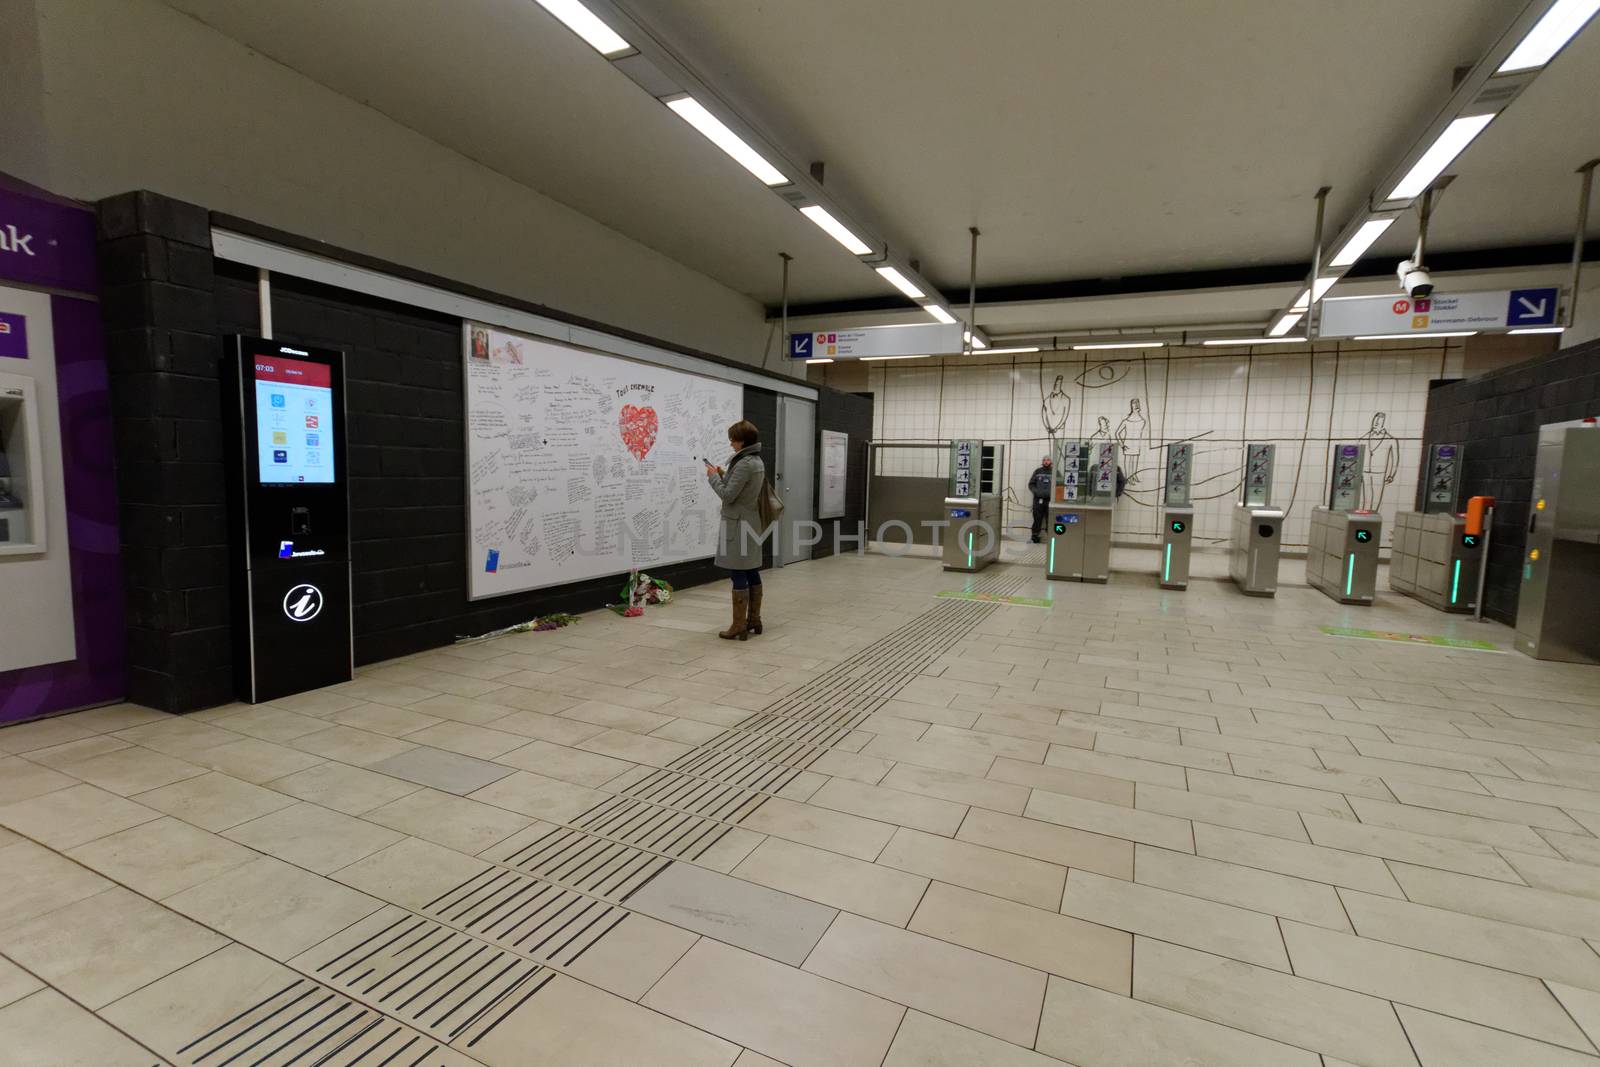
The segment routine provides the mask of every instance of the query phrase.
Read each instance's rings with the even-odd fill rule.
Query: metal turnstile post
[[[1282,524],[1285,516],[1281,509],[1240,503],[1234,506],[1230,552],[1230,577],[1243,593],[1253,596],[1274,597],[1277,589]]]
[[[1159,585],[1165,589],[1186,589],[1189,583],[1193,520],[1194,512],[1192,508],[1168,507],[1162,514],[1162,549]]]

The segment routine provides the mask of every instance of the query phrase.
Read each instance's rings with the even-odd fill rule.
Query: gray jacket
[[[708,472],[708,482],[721,501],[721,527],[715,565],[729,570],[752,570],[762,566],[761,540],[763,532],[758,503],[765,480],[765,468],[759,443],[739,451],[725,469],[726,473]]]

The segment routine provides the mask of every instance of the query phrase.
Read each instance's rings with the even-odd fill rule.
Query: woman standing
[[[725,469],[705,462],[708,482],[721,500],[721,528],[715,564],[730,571],[732,582],[732,623],[729,629],[719,633],[720,638],[744,640],[751,634],[762,634],[762,588],[760,572],[764,534],[759,512],[759,501],[765,482],[765,470],[757,428],[750,421],[742,420],[728,428],[729,441],[734,453]]]

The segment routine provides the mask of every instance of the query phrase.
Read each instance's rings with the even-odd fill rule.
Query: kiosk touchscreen
[[[231,498],[233,530],[238,684],[242,699],[259,702],[352,679],[353,675],[351,591],[343,352],[236,336],[227,360],[229,411],[238,411]]]

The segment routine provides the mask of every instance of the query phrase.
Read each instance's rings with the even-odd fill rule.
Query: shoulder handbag
[[[780,519],[785,507],[784,503],[775,492],[770,478],[764,477],[757,504],[759,517],[763,527],[770,527]]]

